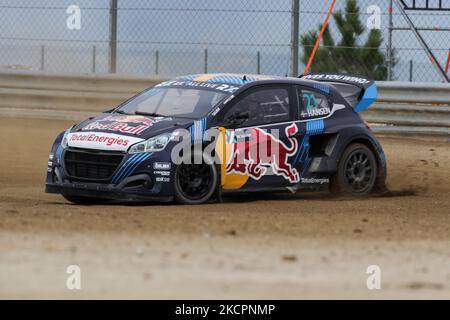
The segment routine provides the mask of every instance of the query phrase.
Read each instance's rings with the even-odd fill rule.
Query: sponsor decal
[[[151,118],[143,116],[125,115],[110,115],[105,118],[101,119],[89,124],[82,129],[84,131],[88,131],[97,130],[118,132],[136,135],[140,135],[144,131],[146,130],[154,124],[162,120],[163,119],[159,117]]]
[[[298,141],[294,138],[288,138],[290,144],[289,146],[273,135],[259,128],[247,129],[247,134],[251,134],[251,138],[246,141],[238,141],[233,143],[232,155],[230,160],[226,167],[226,174],[236,173],[249,176],[258,181],[267,171],[269,167],[275,175],[281,176],[290,182],[294,183],[299,181],[299,174],[296,169],[292,167],[288,160],[288,158],[296,154],[298,149]],[[285,128],[286,136],[290,137],[299,131],[295,123]],[[233,137],[230,141],[235,141]]]
[[[49,156],[48,165],[48,167],[52,167],[53,165],[54,154],[52,152]]]
[[[301,183],[308,184],[328,184],[329,182],[329,178],[301,178]]]
[[[322,108],[315,107],[311,107],[313,108],[308,108],[302,111],[301,113],[301,117],[304,118],[308,118],[320,116],[325,116],[330,114],[331,112],[331,110],[327,107],[320,107]]]
[[[166,176],[170,176],[170,171],[154,171],[153,173],[156,175]]]
[[[218,108],[217,108],[210,114],[213,116],[217,115],[217,114],[220,110],[219,106]]]
[[[170,182],[170,178],[162,177],[156,177],[156,182]]]
[[[153,168],[156,170],[170,170],[171,168],[171,163],[169,162],[156,162],[153,164]]]
[[[229,96],[223,103],[225,105],[231,101],[235,96],[233,95]]]
[[[228,93],[232,93],[238,89],[239,89],[239,87],[226,84],[216,83],[197,81],[190,81],[176,80],[172,80],[174,81],[169,81],[161,83],[155,86],[155,88],[168,87],[185,87],[202,88],[211,89]]]
[[[128,149],[131,145],[138,142],[143,141],[143,139],[120,135],[114,134],[102,133],[86,132],[80,133],[70,133],[68,136],[68,145],[71,147],[76,147],[83,148],[104,150],[119,151],[124,151]]]
[[[327,74],[314,74],[312,75],[307,75],[303,77],[303,79],[320,80],[340,81],[351,82],[362,84],[367,84],[371,82],[371,81],[365,78],[358,77],[345,75]]]

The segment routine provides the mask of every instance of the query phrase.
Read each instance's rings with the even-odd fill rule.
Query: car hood
[[[154,117],[139,115],[129,115],[110,113],[104,113],[99,115],[85,120],[73,127],[68,136],[68,145],[72,147],[103,150],[118,151],[126,151],[131,145],[162,133],[171,132],[177,129],[188,127],[195,121],[191,119],[172,117]]]

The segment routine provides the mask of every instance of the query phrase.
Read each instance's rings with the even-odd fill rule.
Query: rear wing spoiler
[[[344,98],[353,108],[356,112],[360,112],[366,109],[376,101],[377,95],[377,89],[375,81],[360,76],[348,74],[336,74],[321,73],[317,74],[301,75],[299,78],[314,81],[325,82],[331,85],[339,91]]]

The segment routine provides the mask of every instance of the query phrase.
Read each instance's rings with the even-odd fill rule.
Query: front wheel
[[[377,163],[374,154],[366,145],[355,143],[350,145],[346,148],[339,161],[337,171],[331,180],[331,191],[336,194],[340,194],[356,196],[362,196],[371,193],[374,189],[376,183],[377,173]]]
[[[218,176],[216,167],[213,163],[209,164],[205,163],[199,164],[182,164],[178,166],[175,172],[174,191],[176,201],[181,204],[201,204],[206,202],[211,198],[215,191],[217,183]]]

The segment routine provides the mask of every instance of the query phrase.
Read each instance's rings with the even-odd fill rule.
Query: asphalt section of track
[[[385,138],[381,140],[387,155],[389,174],[388,184],[390,191],[383,196],[356,200],[331,198],[329,194],[288,194],[227,197],[225,203],[196,206],[179,206],[167,204],[78,206],[68,203],[61,196],[44,194],[44,179],[50,146],[57,133],[70,126],[72,122],[55,120],[0,118],[0,298],[306,298],[450,298],[450,151],[448,142]],[[68,290],[66,286],[66,267],[77,264],[81,269],[81,290]],[[368,265],[378,265],[381,269],[381,290],[367,290]]]

